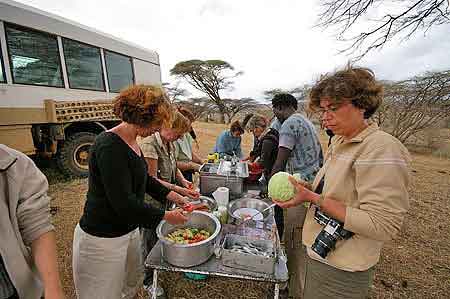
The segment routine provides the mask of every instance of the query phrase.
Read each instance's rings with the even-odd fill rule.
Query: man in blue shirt
[[[312,183],[315,176],[323,164],[323,155],[321,147],[314,125],[305,117],[297,112],[298,107],[298,103],[296,98],[290,94],[276,94],[272,100],[273,111],[277,119],[271,126],[279,131],[279,147],[276,161],[272,171],[272,175],[280,171],[285,171],[292,174],[296,173],[300,174],[301,178],[306,181]],[[298,284],[296,282],[303,278],[304,264],[303,260],[304,254],[303,249],[300,247],[302,242],[301,235],[306,209],[302,206],[289,209],[286,214],[286,224],[284,218],[282,209],[276,205],[275,210],[275,218],[279,232],[285,230],[285,242],[288,258],[288,265],[291,283],[289,289],[289,293],[295,298],[300,292]]]
[[[323,155],[320,143],[314,126],[311,121],[302,115],[296,112],[298,107],[296,98],[289,94],[276,94],[272,101],[273,111],[277,119],[272,125],[272,127],[278,127],[280,137],[279,142],[279,152],[272,173],[273,174],[280,171],[285,171],[292,174],[299,173],[304,181],[311,182],[322,165],[323,161]]]
[[[239,121],[235,121],[230,125],[230,130],[226,130],[221,133],[218,137],[213,151],[220,154],[224,154],[232,156],[235,155],[239,158],[242,158],[241,141],[241,135],[245,132]]]
[[[298,105],[297,99],[290,94],[285,93],[275,94],[272,100],[272,106],[276,119],[272,122],[271,127],[276,128],[279,132],[279,147],[277,157],[271,175],[281,171],[285,171],[292,174],[296,173],[300,174],[301,178],[306,181],[312,182],[316,174],[322,165],[323,161],[323,156],[321,146],[313,124],[301,114],[297,113]],[[284,218],[282,209],[277,206],[275,208],[275,218],[280,236],[282,238],[284,227]]]

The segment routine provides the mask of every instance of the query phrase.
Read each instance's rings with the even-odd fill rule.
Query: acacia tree
[[[163,83],[163,86],[171,101],[172,102],[177,102],[181,101],[183,97],[187,97],[190,93],[184,88],[180,87],[180,82],[178,81],[172,84],[170,83]]]
[[[319,15],[317,26],[325,29],[331,27],[336,28],[337,39],[343,41],[349,42],[349,46],[340,51],[349,54],[353,54],[357,53],[356,60],[360,59],[369,52],[375,49],[380,48],[395,37],[400,37],[407,39],[417,32],[427,32],[431,27],[450,23],[450,4],[449,0],[405,0],[401,1],[393,0],[321,0],[321,5],[324,9]],[[359,33],[357,29],[362,25],[368,29]]]
[[[204,116],[210,111],[212,107],[212,103],[211,102],[208,98],[204,97],[199,97],[201,98],[190,98],[180,101],[177,102],[177,104],[186,108],[190,110],[196,120]]]
[[[437,123],[446,120],[450,114],[450,70],[441,72],[429,72],[403,81],[390,83],[386,82],[385,87],[384,105],[382,110],[384,129],[404,143],[408,141],[409,138],[426,129],[432,127]],[[379,115],[375,115],[375,119],[379,119]]]
[[[242,72],[235,72],[233,66],[226,61],[218,60],[189,60],[177,63],[170,71],[170,74],[175,76],[178,78],[186,80],[189,84],[209,97],[218,109],[221,116],[221,122],[224,123],[225,115],[228,113],[227,108],[219,93],[224,90],[231,90],[234,83],[233,79],[242,74]]]
[[[227,114],[228,122],[232,122],[231,121],[237,114],[252,110],[258,108],[259,105],[254,99],[250,98],[244,98],[240,99],[224,99],[224,103],[227,108]]]

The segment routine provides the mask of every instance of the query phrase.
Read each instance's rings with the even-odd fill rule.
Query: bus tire
[[[69,136],[62,144],[58,152],[57,159],[57,163],[62,172],[68,175],[79,177],[87,177],[89,172],[88,168],[89,154],[89,148],[94,142],[96,134],[88,132],[79,132]]]

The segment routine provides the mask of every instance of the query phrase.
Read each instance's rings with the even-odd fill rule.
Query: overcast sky
[[[336,54],[344,45],[337,42],[330,31],[324,32],[313,27],[316,21],[319,8],[316,1],[296,0],[195,0],[188,1],[176,0],[107,0],[19,0],[21,2],[64,17],[151,49],[157,50],[160,56],[163,82],[173,82],[174,78],[169,75],[169,70],[179,61],[193,59],[223,59],[245,74],[236,79],[235,90],[223,95],[236,98],[249,97],[260,99],[264,90],[275,88],[290,88],[312,82],[322,73],[344,66],[350,57]],[[425,71],[450,69],[450,26],[443,26],[430,30],[426,36],[419,33],[413,38],[403,43],[392,42],[381,51],[371,54],[358,64],[372,68],[380,79],[396,80],[405,78]]]

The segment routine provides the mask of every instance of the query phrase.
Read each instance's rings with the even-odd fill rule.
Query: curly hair
[[[254,115],[252,114],[250,119],[247,122],[244,128],[250,131],[253,130],[258,127],[265,129],[266,129],[269,124],[269,120],[265,117],[261,115],[256,114]]]
[[[172,122],[173,110],[167,96],[161,87],[149,85],[133,85],[121,91],[114,101],[113,111],[115,115],[125,122],[136,125],[140,127],[161,126],[170,127]]]
[[[230,126],[230,130],[232,133],[235,132],[240,132],[242,134],[244,133],[244,129],[239,121],[235,121],[233,122],[232,122]]]
[[[346,100],[350,100],[355,107],[365,110],[364,114],[364,118],[370,118],[376,111],[382,102],[383,92],[383,86],[376,81],[373,71],[367,68],[356,67],[348,66],[346,69],[338,71],[333,74],[327,74],[321,77],[312,88],[310,92],[308,106],[313,111],[317,111],[320,107],[320,100],[325,97],[329,98],[335,103],[339,104]]]
[[[191,123],[195,121],[195,118],[193,113],[188,108],[181,106],[178,107],[178,112],[179,112],[191,122]]]
[[[272,99],[272,106],[275,107],[293,107],[296,111],[298,108],[298,102],[296,98],[291,94],[287,93],[277,93]]]
[[[176,132],[180,134],[184,134],[190,131],[190,122],[187,117],[184,116],[181,112],[177,111],[175,111],[173,117],[172,127],[171,128]]]

